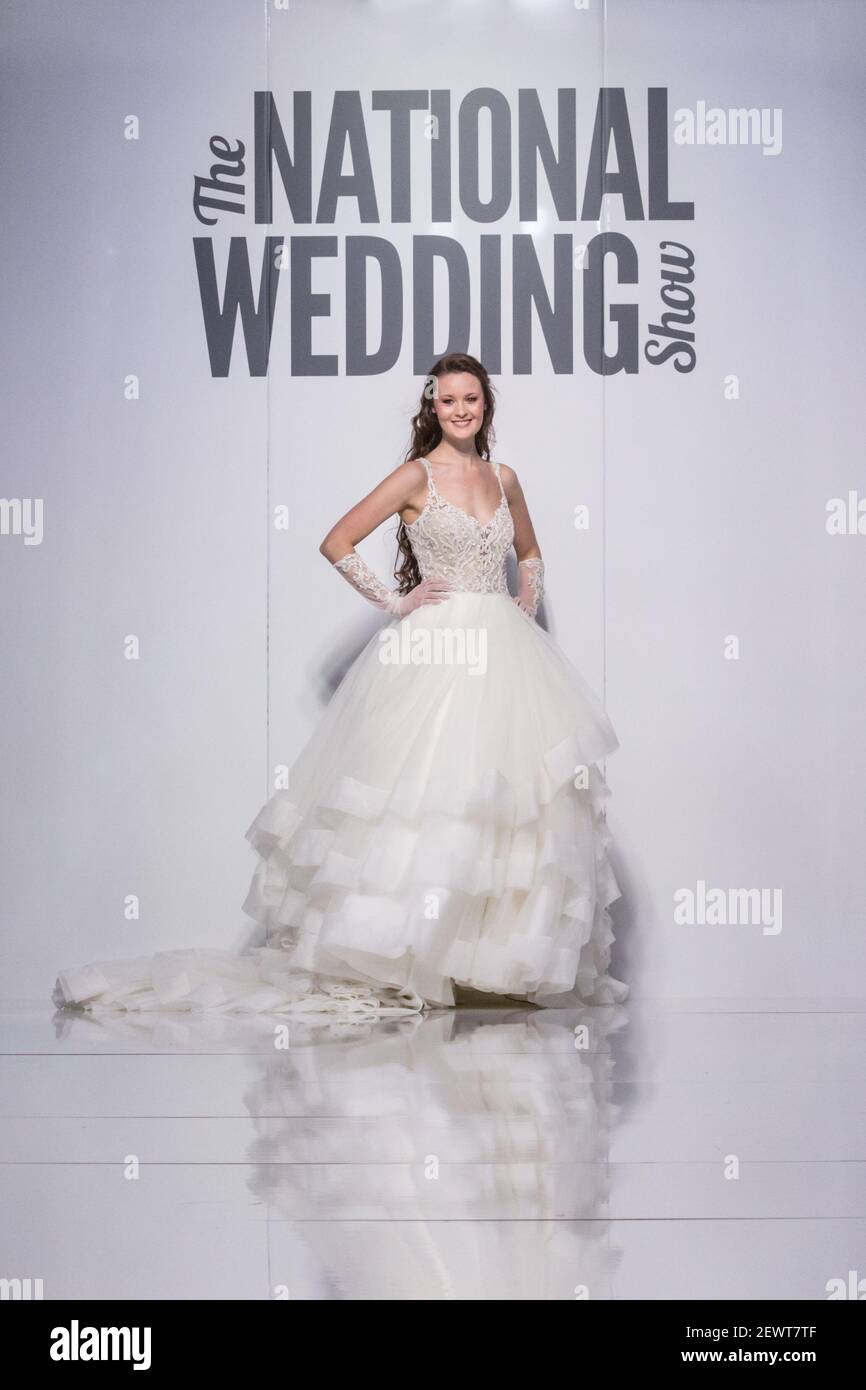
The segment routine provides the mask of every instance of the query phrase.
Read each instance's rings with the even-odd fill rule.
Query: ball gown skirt
[[[515,603],[504,585],[504,555],[513,535],[507,507],[481,532],[445,502],[430,508],[429,538],[453,556],[482,548],[483,566],[469,569],[476,590],[492,550],[497,567],[494,592],[456,588],[443,603],[425,605],[374,634],[341,682],[313,735],[290,771],[287,787],[271,795],[246,832],[259,858],[242,908],[265,927],[266,944],[242,955],[216,948],[182,949],[124,962],[100,962],[57,977],[56,1003],[99,1010],[175,1008],[397,1015],[455,1003],[455,985],[546,1005],[576,1002],[620,1003],[628,988],[608,974],[613,935],[608,907],[620,894],[609,860],[602,759],[618,746],[614,729],[596,697],[551,637]],[[423,559],[427,516],[412,541]]]
[[[279,1010],[287,1002],[324,1007],[395,1012],[454,1001],[454,984],[543,1003],[574,990],[583,1001],[620,1002],[626,990],[607,975],[612,939],[609,905],[620,894],[608,857],[609,836],[602,808],[607,790],[598,764],[618,743],[606,714],[556,643],[504,593],[456,593],[440,604],[425,605],[373,636],[344,678],[289,776],[289,788],[271,795],[246,832],[260,856],[243,910],[267,926],[268,947],[244,956],[205,949],[160,953],[152,959],[98,964],[60,978],[60,1003],[94,1001],[95,1006],[232,1005]],[[316,975],[335,982],[324,998]]]

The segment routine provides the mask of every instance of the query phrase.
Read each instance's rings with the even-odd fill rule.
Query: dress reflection
[[[613,1063],[612,1037],[625,1022],[625,1007],[542,1010],[522,1007],[428,1012],[391,1020],[277,1019],[203,1016],[59,1015],[64,1039],[90,1029],[92,1036],[131,1037],[171,1050],[194,1047],[244,1050],[250,1073],[240,1107],[252,1120],[253,1134],[246,1146],[250,1190],[257,1199],[252,1218],[267,1221],[269,1296],[313,1299],[550,1300],[611,1297],[617,1254],[609,1247],[608,1211],[610,1130],[617,1111],[610,1098]]]

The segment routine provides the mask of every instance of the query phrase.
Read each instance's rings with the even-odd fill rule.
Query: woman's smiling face
[[[465,372],[444,373],[438,380],[438,389],[433,403],[444,438],[459,447],[469,440],[473,440],[483,421],[485,403],[481,384],[475,376]]]

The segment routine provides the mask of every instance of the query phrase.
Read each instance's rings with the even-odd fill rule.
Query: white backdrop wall
[[[610,0],[581,7],[565,0],[292,1],[286,10],[248,0],[6,3],[2,65],[4,462],[3,609],[2,991],[6,997],[47,997],[58,967],[188,945],[244,946],[258,938],[240,909],[255,859],[243,836],[280,766],[293,760],[376,618],[317,553],[330,524],[402,459],[427,365],[448,346],[491,360],[499,402],[494,457],[518,470],[548,566],[547,626],[605,701],[622,745],[607,765],[620,900],[616,968],[638,995],[767,997],[858,994],[863,984],[863,536],[827,533],[827,500],[862,490],[863,76],[866,7],[852,0]],[[274,301],[268,375],[252,375],[239,326],[226,375],[213,375],[192,239],[211,240],[218,293],[223,294],[232,237],[243,241],[257,295],[265,236],[283,237],[289,249]],[[599,374],[584,359],[585,278],[580,247],[602,232],[626,238],[638,264],[636,284],[619,283],[609,256],[606,305],[637,305],[636,371]],[[312,94],[312,207],[298,218],[274,162],[272,221],[256,222],[255,93],[271,93],[290,150],[294,93]],[[519,205],[527,174],[518,157],[522,91],[536,94],[557,151],[559,92],[575,93],[576,207],[559,205],[539,164],[537,216]],[[378,270],[367,273],[366,350],[395,334],[400,348],[388,370],[360,376],[347,363],[347,256],[361,235],[392,245],[403,287],[380,323]],[[593,218],[581,216],[600,90],[623,93],[640,194],[640,216],[610,192]],[[661,242],[681,242],[694,256],[694,370],[651,364],[643,350],[659,320]],[[332,217],[319,202],[335,93],[355,93],[369,150],[375,215],[346,191]],[[451,216],[430,202],[432,134],[419,110],[411,116],[407,179],[374,92],[420,91],[452,115]],[[469,273],[469,339],[449,337],[447,275],[436,266],[431,353],[417,361],[412,335],[427,330],[412,251],[431,235],[464,247]],[[489,222],[461,207],[460,107],[480,88],[502,96],[512,123],[506,162],[480,121],[478,194],[482,203],[513,189]],[[677,923],[674,894],[703,882],[715,889],[781,889],[781,927]],[[764,111],[782,145],[677,143],[678,111]],[[207,227],[192,212],[194,177],[209,174],[212,137],[245,144],[244,192]],[[555,364],[537,312],[513,352],[513,305],[526,291],[528,270],[511,279],[518,236],[558,295],[561,357]],[[311,352],[336,357],[335,373],[304,371],[301,251],[308,237],[333,238],[312,260]],[[500,257],[501,356],[480,321],[482,236]],[[650,218],[650,165],[666,149],[670,200],[694,205],[686,218]],[[14,524],[14,500],[42,499],[42,542],[28,545]],[[394,564],[393,523],[362,547],[384,577]],[[648,91],[663,91],[668,138],[650,136]],[[628,150],[617,141],[607,167],[622,172]],[[568,288],[553,277],[567,240]]]

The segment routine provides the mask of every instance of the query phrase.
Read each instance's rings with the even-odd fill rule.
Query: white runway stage
[[[226,1018],[69,1018],[35,1005],[7,1006],[0,1021],[4,1274],[40,1281],[43,1298],[399,1300],[824,1299],[851,1296],[866,1246],[866,1001],[703,1001],[564,1010],[468,1006],[377,1024],[291,1024],[285,1048],[275,1046],[274,1020]]]

